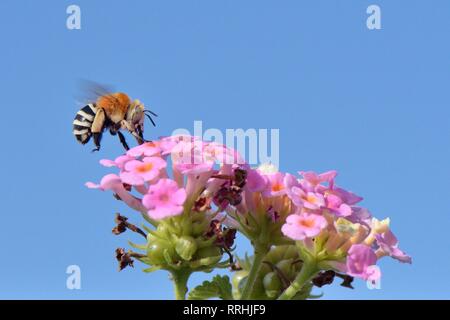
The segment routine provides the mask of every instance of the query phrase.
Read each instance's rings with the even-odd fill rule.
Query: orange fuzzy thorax
[[[114,122],[118,122],[124,119],[126,113],[131,100],[127,94],[118,92],[120,93],[115,93],[108,95],[101,96],[97,100],[97,106],[104,109],[109,118]]]

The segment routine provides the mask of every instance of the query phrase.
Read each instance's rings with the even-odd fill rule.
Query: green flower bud
[[[265,259],[263,263],[261,265],[259,274],[264,275],[272,271],[272,269],[271,265],[273,265],[273,262],[269,260]]]
[[[209,246],[207,247],[199,248],[196,253],[193,257],[189,264],[190,267],[194,269],[202,267],[215,266],[221,259],[222,258],[222,254],[221,249],[215,246]]]
[[[198,250],[195,256],[196,259],[200,259],[210,257],[221,257],[222,255],[221,249],[219,247],[212,245],[214,246],[210,246],[202,248]]]
[[[160,237],[167,239],[170,239],[171,231],[171,229],[167,222],[164,221],[159,224],[156,231]]]
[[[240,271],[235,272],[232,278],[232,292],[233,296],[236,300],[240,299],[243,287],[244,282],[246,281],[242,281],[248,276],[248,271],[244,270],[240,270]]]
[[[299,258],[298,250],[295,245],[286,245],[288,246],[283,246],[285,250],[282,258],[283,260],[287,259],[298,260]]]
[[[222,259],[223,253],[222,248],[216,244],[215,238],[210,238],[205,235],[209,229],[210,221],[204,215],[198,214],[194,215],[182,215],[166,219],[159,221],[156,230],[148,229],[147,242],[146,249],[148,255],[140,260],[154,268],[162,269],[171,271],[176,270],[189,270],[191,273],[196,271],[209,272],[216,268]]]
[[[272,247],[270,251],[268,253],[265,258],[265,260],[274,264],[282,260],[291,259],[295,260],[299,259],[298,250],[295,245],[280,245],[278,246]]]
[[[177,239],[176,240],[175,249],[179,256],[183,259],[189,261],[191,260],[193,256],[196,252],[198,247],[195,239],[189,236],[184,236]]]
[[[275,272],[270,272],[265,275],[263,279],[263,283],[266,295],[270,298],[273,299],[277,297],[280,293],[282,288],[282,284],[279,278],[276,274]]]
[[[292,264],[292,259],[286,259],[288,260],[283,260],[278,262],[276,265],[276,266],[284,275],[290,279],[291,278],[294,276],[295,276],[295,272],[294,268]]]
[[[175,261],[179,259],[177,256],[175,251],[172,245],[167,241],[153,238],[148,242],[147,249],[147,253],[148,261],[153,265],[163,265],[168,264],[164,256],[164,252],[166,251],[168,255],[172,258],[172,261]]]
[[[257,278],[254,289],[253,299],[276,299],[281,294],[285,280],[290,282],[293,281],[302,268],[302,262],[299,257],[298,248],[294,245],[278,245],[271,248],[264,259]],[[244,259],[239,261],[241,266],[244,270],[235,273],[232,283],[233,285],[233,296],[238,299],[240,296],[245,285],[246,278],[251,267]],[[312,287],[308,285],[293,299],[303,299],[308,298]],[[251,264],[251,257],[249,263]]]
[[[275,264],[277,262],[283,259],[285,251],[287,246],[275,246],[277,247],[272,247],[265,257],[265,260]]]

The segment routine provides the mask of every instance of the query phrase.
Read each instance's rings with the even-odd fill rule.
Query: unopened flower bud
[[[219,258],[219,261],[222,255],[221,249],[219,247],[215,246],[210,246],[202,248],[201,248],[197,250],[195,257],[195,259],[201,259],[205,258],[214,257],[215,259]]]
[[[195,239],[189,236],[185,236],[178,238],[176,241],[175,249],[178,254],[181,258],[185,260],[190,261],[195,253],[196,253],[198,246]]]
[[[222,256],[222,251],[219,247],[215,246],[208,246],[198,249],[197,251],[189,264],[192,268],[196,269],[194,268],[209,266],[213,267],[214,266],[221,260]]]
[[[245,270],[241,270],[236,272],[235,272],[232,278],[232,285],[233,289],[232,291],[234,299],[236,300],[240,299],[243,286],[245,285],[245,279],[247,278],[249,271]]]
[[[171,257],[172,261],[178,260],[176,253],[172,245],[167,241],[159,239],[152,237],[148,237],[151,239],[148,244],[147,249],[147,255],[149,262],[153,265],[163,265],[167,264],[167,260],[165,256]]]
[[[277,297],[280,293],[282,288],[282,284],[279,278],[275,272],[270,272],[265,275],[263,279],[263,283],[266,295],[270,298],[272,299]]]
[[[294,272],[293,263],[292,259],[288,259],[280,261],[276,264],[276,268],[280,270],[287,278],[291,278],[293,276]]]

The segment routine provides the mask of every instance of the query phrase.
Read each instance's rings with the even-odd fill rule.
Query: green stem
[[[175,298],[177,300],[184,300],[186,299],[186,295],[188,291],[187,283],[191,273],[189,270],[173,270],[175,271],[171,271],[172,278],[173,284],[174,282]]]
[[[263,260],[267,254],[268,250],[267,246],[261,245],[256,245],[255,250],[254,257],[251,269],[241,296],[241,300],[247,300],[251,299],[254,289],[255,284],[257,277],[262,265]]]
[[[291,300],[304,286],[307,283],[319,272],[319,268],[318,268],[316,263],[312,261],[305,261],[300,272],[295,279],[291,284],[278,298],[278,300]]]

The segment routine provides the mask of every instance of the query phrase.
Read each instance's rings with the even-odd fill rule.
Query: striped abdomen
[[[77,114],[73,122],[73,133],[79,143],[86,144],[90,140],[91,134],[91,127],[95,117],[97,110],[95,104],[88,104],[77,112]]]

